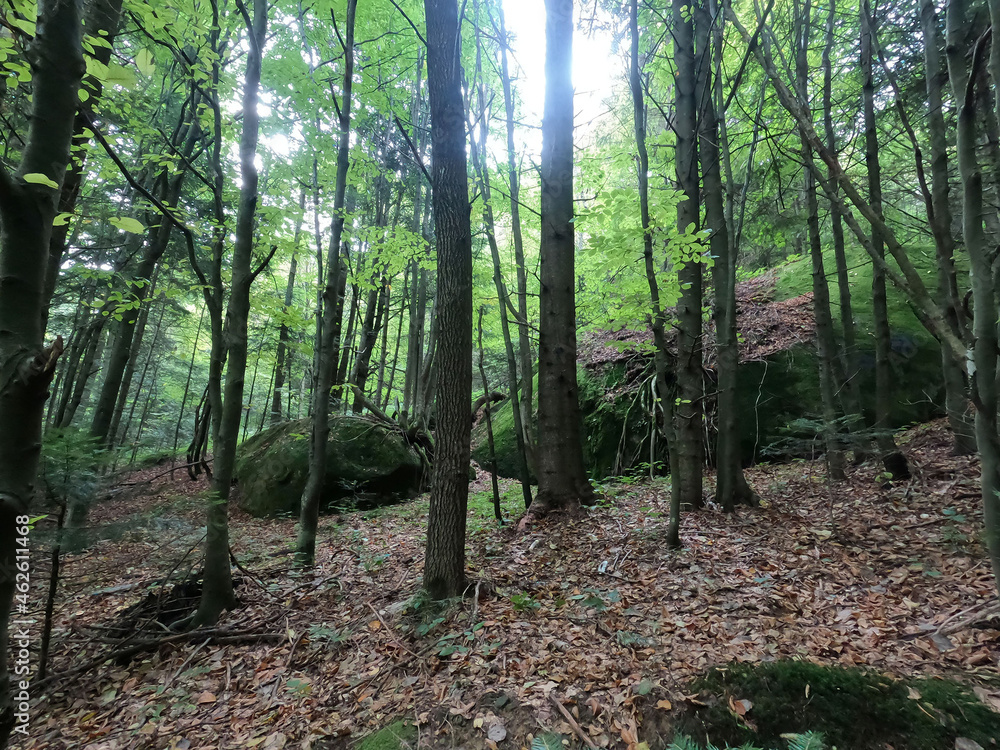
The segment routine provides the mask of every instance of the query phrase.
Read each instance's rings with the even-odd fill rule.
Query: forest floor
[[[818,462],[758,466],[747,474],[765,505],[728,516],[711,507],[682,516],[683,550],[671,551],[663,544],[668,512],[668,485],[661,479],[606,484],[602,503],[577,518],[552,517],[522,533],[515,532],[519,492],[504,482],[504,506],[511,522],[500,528],[493,519],[488,476],[481,472],[471,491],[468,548],[469,597],[442,609],[416,599],[420,584],[428,499],[378,510],[322,518],[317,568],[305,575],[294,571],[289,553],[295,521],[254,519],[234,510],[231,529],[242,607],[224,617],[222,635],[186,637],[80,672],[88,665],[135,642],[140,609],[156,599],[148,587],[170,574],[182,576],[199,562],[204,484],[146,469],[124,479],[117,494],[92,512],[109,537],[82,554],[66,556],[47,680],[36,684],[31,748],[340,748],[399,718],[415,723],[422,747],[522,748],[540,731],[558,731],[574,743],[582,732],[597,747],[624,748],[668,732],[673,715],[688,701],[690,679],[711,666],[795,657],[823,664],[862,665],[895,676],[951,676],[977,687],[977,695],[1000,710],[1000,630],[967,627],[968,621],[996,604],[995,586],[980,543],[982,522],[975,458],[949,456],[945,428],[933,422],[899,436],[915,477],[906,483],[884,484],[871,464],[851,468],[846,482],[829,485]],[[38,559],[35,575],[39,587],[48,562]]]

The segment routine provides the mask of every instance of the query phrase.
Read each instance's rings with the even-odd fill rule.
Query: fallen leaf
[[[215,695],[209,691],[205,691],[199,695],[196,702],[200,705],[201,704],[215,703],[217,699],[216,695]]]
[[[666,710],[672,710],[672,704],[670,700],[664,699],[657,702],[657,707]]]

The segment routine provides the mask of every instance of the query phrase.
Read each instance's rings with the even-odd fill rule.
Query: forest
[[[509,748],[981,750],[1000,744],[1000,48],[992,39],[1000,0],[670,0],[423,0],[6,0],[0,21],[0,748],[361,748]]]

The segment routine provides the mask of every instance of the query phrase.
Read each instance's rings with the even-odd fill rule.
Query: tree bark
[[[649,212],[648,189],[649,163],[646,142],[646,113],[639,56],[638,0],[631,0],[629,8],[630,50],[630,71],[629,80],[633,106],[633,123],[638,155],[638,178],[640,217],[643,233],[643,251],[645,271],[650,294],[650,325],[654,339],[655,396],[654,403],[661,416],[661,430],[668,442],[672,478],[678,474],[678,461],[674,419],[673,393],[667,382],[671,364],[665,336],[666,316],[661,304],[653,250],[653,240]],[[679,529],[680,519],[680,488],[678,482],[672,480],[670,513],[667,543],[672,548],[680,547]]]
[[[532,499],[530,481],[530,471],[521,404],[521,393],[518,388],[517,367],[517,356],[511,334],[507,308],[512,305],[502,274],[500,254],[496,236],[495,221],[492,205],[492,191],[486,155],[486,146],[489,134],[486,88],[482,66],[482,37],[478,20],[479,7],[478,0],[475,4],[477,49],[476,54],[479,136],[478,141],[472,140],[471,154],[484,200],[484,226],[492,258],[494,286],[497,292],[499,313],[506,357],[507,371],[515,438],[519,459],[520,481],[525,508],[531,507]],[[484,390],[488,390],[485,384],[485,371],[482,364],[481,325],[483,312],[480,308],[480,369],[483,374]],[[493,455],[492,418],[488,415],[488,428],[491,456]],[[491,458],[494,462],[492,474],[496,482],[495,458]]]
[[[343,91],[339,110],[339,135],[333,209],[334,217],[327,261],[326,278],[322,299],[322,316],[318,321],[317,340],[320,346],[316,359],[318,366],[316,385],[313,393],[309,472],[301,500],[296,555],[297,565],[311,568],[315,562],[315,551],[319,509],[325,484],[329,430],[330,398],[334,383],[340,331],[338,321],[342,313],[342,303],[338,299],[343,272],[340,250],[344,232],[351,129],[352,100],[354,69],[354,37],[357,0],[348,0],[345,21]]]
[[[981,487],[984,510],[985,539],[995,580],[1000,590],[1000,437],[997,418],[997,377],[1000,352],[997,335],[997,296],[989,250],[983,224],[983,197],[982,176],[976,153],[976,119],[977,115],[976,76],[978,67],[984,64],[986,36],[981,37],[974,50],[971,73],[966,74],[964,51],[958,46],[966,21],[964,0],[951,0],[946,11],[949,43],[948,60],[954,98],[959,104],[957,139],[959,171],[963,186],[963,235],[970,262],[973,305],[974,371],[972,384],[976,405],[975,429],[981,462]]]
[[[888,317],[885,274],[877,263],[873,265],[872,287],[873,321],[875,345],[875,420],[876,440],[884,467],[894,480],[903,480],[910,476],[906,459],[896,446],[892,435],[890,422],[892,397],[891,334]],[[875,118],[872,37],[871,18],[868,0],[862,0],[861,25],[861,57],[863,116],[865,136],[865,157],[868,179],[869,205],[882,219],[882,197],[878,137]],[[872,246],[883,259],[885,254],[883,238],[877,228],[872,226]]]
[[[726,512],[733,512],[737,504],[754,505],[759,501],[746,481],[742,468],[737,406],[737,393],[739,354],[737,334],[735,280],[736,263],[729,237],[729,223],[726,217],[720,162],[720,132],[713,75],[721,74],[721,68],[713,63],[712,36],[719,35],[714,41],[715,54],[722,55],[722,17],[714,18],[709,8],[708,0],[702,0],[695,6],[694,19],[697,48],[701,49],[699,85],[695,98],[701,103],[698,130],[698,150],[702,173],[706,228],[710,231],[709,249],[714,261],[712,272],[715,289],[715,317],[718,383],[716,399],[717,425],[716,469],[717,473],[716,500]]]
[[[818,359],[823,431],[829,475],[832,480],[842,480],[844,476],[844,459],[837,433],[836,380],[835,376],[836,348],[833,329],[828,285],[824,265],[818,213],[818,203],[812,150],[808,140],[802,138],[802,159],[806,167],[804,172],[810,254],[812,262],[813,301]],[[797,92],[800,102],[809,102],[807,54],[810,36],[811,2],[795,3],[795,61]]]
[[[0,372],[4,373],[0,381],[0,655],[0,747],[5,747],[15,727],[29,730],[28,719],[14,704],[14,691],[8,667],[8,655],[20,653],[21,644],[9,637],[15,593],[28,605],[27,584],[15,578],[27,563],[27,512],[34,493],[45,401],[62,347],[61,336],[50,347],[43,347],[43,314],[48,305],[46,278],[53,221],[56,215],[59,193],[70,159],[70,150],[80,82],[85,70],[81,40],[82,27],[79,4],[70,0],[41,0],[38,5],[37,33],[28,52],[32,75],[32,93],[30,125],[19,169],[12,175],[0,166]],[[43,174],[55,187],[26,182],[24,176]]]
[[[461,596],[465,589],[465,541],[471,425],[468,413],[472,398],[472,261],[466,152],[465,111],[463,102],[458,9],[455,0],[425,0],[432,152],[432,191],[437,252],[438,284],[437,315],[438,331],[435,451],[423,583],[425,590],[434,600]]]
[[[521,392],[519,401],[525,449],[530,472],[536,465],[536,447],[533,428],[534,408],[534,367],[528,319],[527,292],[527,278],[520,213],[520,182],[515,143],[515,112],[508,58],[509,44],[502,3],[497,3],[500,29],[501,77],[505,105],[508,169],[508,178],[510,194],[511,230],[517,278],[518,342],[518,352],[520,364]]]
[[[248,353],[247,332],[251,285],[254,277],[251,266],[254,246],[254,225],[258,199],[258,175],[255,163],[259,131],[258,94],[267,23],[267,0],[254,0],[252,21],[240,2],[249,37],[249,48],[243,90],[242,112],[243,118],[239,152],[242,182],[240,190],[232,258],[232,274],[224,329],[213,326],[213,347],[217,363],[217,375],[221,374],[218,347],[222,347],[226,370],[224,392],[220,393],[218,379],[211,385],[216,391],[213,402],[213,444],[214,466],[212,496],[208,504],[202,594],[192,624],[197,627],[215,624],[222,612],[236,605],[229,556],[228,502],[233,476],[236,450],[243,409],[244,383]],[[219,283],[214,290],[220,306],[223,290]],[[222,137],[217,118],[215,138]],[[216,262],[221,264],[221,253],[217,253]],[[221,271],[216,271],[216,278],[221,278]],[[220,117],[217,105],[214,112]]]
[[[927,129],[929,139],[932,183],[931,206],[928,218],[935,241],[939,300],[944,307],[946,322],[956,336],[964,338],[965,321],[958,290],[954,253],[955,245],[952,229],[948,145],[947,131],[942,108],[943,92],[949,74],[942,64],[940,53],[942,42],[934,0],[921,0],[921,22],[924,39],[924,58],[928,108]],[[954,438],[953,451],[957,456],[976,451],[974,425],[970,425],[967,376],[961,360],[957,360],[947,347],[942,346],[941,351],[946,410]],[[995,57],[999,45],[994,45],[992,49]]]
[[[677,308],[677,348],[676,373],[678,396],[675,412],[678,459],[678,473],[671,480],[679,484],[680,502],[694,508],[703,507],[703,481],[704,447],[702,434],[704,394],[702,328],[703,282],[700,243],[688,246],[678,264],[678,280],[681,290]],[[683,236],[690,236],[698,231],[700,224],[696,90],[698,72],[695,61],[694,34],[691,7],[686,0],[673,0],[675,83],[675,173],[678,187],[683,195],[677,205],[677,232]]]

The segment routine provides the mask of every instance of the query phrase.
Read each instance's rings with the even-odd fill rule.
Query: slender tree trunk
[[[533,427],[534,410],[533,406],[534,396],[534,359],[532,355],[527,302],[527,277],[520,212],[520,183],[515,144],[515,112],[508,58],[509,44],[502,3],[497,3],[500,27],[501,77],[505,106],[508,167],[508,179],[510,191],[511,230],[517,278],[518,350],[521,373],[521,392],[519,401],[526,456],[530,470],[536,467],[536,446]]]
[[[314,565],[319,509],[325,485],[329,431],[330,399],[336,373],[337,351],[339,328],[337,321],[342,310],[342,303],[338,303],[338,294],[343,272],[340,255],[341,244],[344,233],[351,126],[352,95],[354,71],[354,35],[357,0],[347,0],[345,27],[343,92],[339,109],[339,136],[333,210],[334,216],[328,255],[326,279],[322,299],[322,311],[317,338],[320,347],[316,359],[318,370],[312,403],[312,418],[308,476],[301,500],[298,536],[296,547],[296,559],[299,566],[310,567]]]
[[[702,317],[703,287],[700,245],[695,244],[696,251],[680,261],[677,277],[682,290],[677,306],[677,347],[676,376],[678,388],[678,402],[675,410],[678,471],[671,479],[679,484],[680,502],[695,508],[703,506],[703,480],[704,448],[702,435],[704,386],[703,381]],[[685,0],[673,0],[675,83],[675,170],[678,186],[683,195],[677,205],[677,229],[680,234],[689,236],[698,231],[700,223],[696,91],[697,70],[695,62],[694,35],[691,8]]]
[[[365,315],[362,325],[359,347],[350,381],[359,389],[357,393],[364,394],[370,373],[370,367],[373,350],[381,328],[387,299],[386,290],[387,283],[384,279],[368,293]],[[363,408],[363,400],[356,397],[353,403],[352,410],[353,414],[360,414]]]
[[[213,329],[213,335],[225,336],[226,373],[224,394],[217,394],[216,401],[221,401],[221,413],[214,421],[213,453],[214,457],[213,497],[208,504],[202,595],[192,623],[196,626],[214,625],[223,611],[230,609],[236,604],[230,565],[228,517],[228,502],[233,476],[238,435],[242,414],[245,372],[247,361],[247,328],[250,303],[250,289],[254,276],[252,264],[254,226],[258,197],[258,175],[255,163],[259,135],[258,92],[261,74],[262,50],[266,38],[267,0],[253,0],[253,21],[241,5],[250,39],[243,90],[243,122],[239,149],[242,181],[239,198],[232,263],[232,274],[226,316],[225,332]],[[215,139],[221,138],[220,123],[216,121]],[[221,303],[221,284],[216,289]],[[217,105],[214,112],[220,117]]]
[[[286,285],[283,311],[279,331],[270,414],[270,424],[275,424],[283,420],[282,399],[285,390],[286,376],[286,360],[290,336],[287,317],[291,308],[294,298],[294,288],[297,270],[298,254],[296,249],[291,260]],[[297,250],[301,233],[303,213],[296,220],[294,243]],[[299,208],[304,212],[306,192],[304,188],[300,194]]]
[[[701,0],[694,12],[696,43],[699,50],[699,86],[695,97],[701,103],[698,134],[698,150],[702,172],[706,227],[711,231],[709,249],[714,259],[713,278],[715,289],[715,315],[718,381],[717,400],[718,421],[716,458],[717,480],[716,499],[726,512],[733,512],[737,504],[756,505],[758,500],[746,481],[742,469],[737,407],[737,394],[739,353],[737,335],[735,281],[736,263],[732,253],[725,207],[720,164],[719,118],[716,111],[716,98],[712,75],[718,68],[712,62],[712,36],[719,34],[714,45],[718,55],[722,53],[722,17],[714,18],[709,11],[708,0]]]
[[[30,124],[18,171],[13,175],[0,166],[0,368],[5,374],[0,384],[0,655],[0,747],[6,746],[12,732],[30,732],[27,701],[14,700],[21,686],[12,682],[8,668],[8,656],[29,658],[23,624],[14,623],[14,639],[10,639],[13,604],[30,604],[27,582],[16,579],[28,566],[27,529],[29,505],[34,494],[45,400],[63,344],[60,336],[50,347],[43,346],[43,314],[49,303],[46,286],[49,247],[59,194],[69,160],[79,86],[85,70],[81,41],[80,4],[63,0],[41,0],[38,5],[37,32],[31,45],[32,89]],[[43,174],[55,187],[25,182],[24,175]]]
[[[630,74],[629,79],[633,105],[633,124],[639,159],[637,174],[639,190],[640,216],[643,232],[644,266],[650,293],[651,311],[650,322],[654,343],[655,388],[654,413],[661,412],[661,429],[668,442],[672,478],[676,477],[679,467],[674,418],[673,394],[668,384],[668,375],[671,363],[665,335],[666,317],[661,304],[653,250],[653,239],[649,213],[648,188],[649,163],[646,142],[646,111],[639,58],[638,0],[631,0],[629,21],[630,35]],[[672,481],[671,506],[667,543],[672,549],[680,546],[679,530],[680,496],[679,482]]]
[[[171,457],[171,478],[173,478],[173,471],[179,443],[179,435],[189,395],[195,362],[197,358],[199,341],[204,321],[205,307],[203,306],[200,314],[199,321],[194,342],[183,394],[177,422],[175,428]]]
[[[873,316],[875,347],[875,418],[876,440],[884,467],[894,480],[902,480],[910,476],[906,459],[895,445],[890,423],[892,398],[891,335],[888,317],[885,275],[878,264],[874,264],[872,282]],[[881,175],[877,129],[875,120],[872,33],[869,23],[871,19],[868,0],[862,0],[861,25],[861,46],[862,92],[865,138],[865,157],[868,176],[869,202],[873,210],[881,217],[882,209]],[[884,258],[884,243],[878,229],[872,226],[872,243],[879,255]]]
[[[831,229],[838,284],[841,332],[840,360],[845,379],[841,393],[846,415],[853,420],[853,432],[859,432],[865,428],[860,385],[858,377],[859,369],[856,330],[853,313],[851,288],[847,261],[842,217],[836,207],[836,201],[831,201]],[[825,29],[826,37],[822,55],[823,81],[823,119],[827,148],[834,154],[839,152],[833,118],[833,73],[832,58],[837,7],[836,0],[830,0]],[[867,440],[859,440],[855,435],[855,454],[858,459],[866,452]]]
[[[502,275],[499,247],[496,238],[495,221],[491,202],[492,196],[488,165],[486,161],[486,146],[489,134],[486,90],[482,67],[482,39],[478,21],[479,7],[478,0],[475,4],[477,49],[476,53],[479,132],[478,142],[473,139],[471,151],[480,189],[484,199],[484,226],[491,253],[494,285],[497,291],[500,322],[505,348],[509,390],[516,443],[519,459],[519,469],[523,500],[526,508],[531,505],[530,470],[525,438],[526,433],[522,421],[523,415],[517,377],[517,357],[512,339],[508,317],[508,307],[512,305]],[[494,463],[492,472],[495,482],[496,472],[495,460],[493,456],[492,419],[487,405],[487,423],[490,443],[491,459]],[[485,372],[481,362],[480,367],[484,382],[483,389],[489,392],[485,382]],[[480,314],[480,330],[482,319],[482,308]]]
[[[106,319],[102,318],[94,321],[73,382],[71,391],[67,392],[68,400],[65,412],[60,411],[59,427],[65,428],[71,425],[82,402],[91,378],[100,368],[100,364],[106,339]]]
[[[964,50],[960,46],[966,23],[964,0],[950,0],[947,13],[949,71],[955,100],[960,103],[957,136],[959,171],[963,186],[963,235],[970,262],[973,305],[974,373],[972,385],[976,406],[975,428],[981,463],[981,489],[984,508],[985,538],[995,579],[1000,589],[1000,438],[997,419],[997,375],[1000,356],[997,334],[997,295],[987,239],[983,225],[983,199],[982,176],[976,153],[976,131],[977,101],[976,90],[977,68],[985,64],[984,38],[980,39],[974,50],[971,73],[966,75]]]
[[[836,380],[835,373],[836,347],[833,331],[829,292],[823,257],[815,179],[813,175],[813,154],[809,143],[802,138],[802,157],[805,164],[805,191],[810,254],[812,260],[813,302],[817,344],[823,432],[830,478],[836,480],[844,479],[844,461],[837,433]],[[795,23],[796,38],[795,59],[797,92],[800,102],[809,102],[808,81],[808,51],[811,28],[811,6],[809,0],[795,5],[796,14]]]
[[[458,44],[460,29],[456,0],[424,0],[428,54],[428,84],[431,116],[433,208],[437,248],[438,288],[437,320],[440,340],[437,355],[438,380],[436,402],[435,452],[423,582],[424,588],[434,600],[460,596],[465,592],[465,539],[470,451],[472,384],[472,257],[461,61]]]
[[[956,337],[963,337],[964,315],[959,296],[954,256],[955,245],[952,230],[952,214],[949,196],[950,190],[948,140],[942,106],[943,92],[949,76],[940,59],[941,37],[934,0],[921,0],[921,21],[924,39],[924,57],[928,107],[927,127],[930,149],[932,189],[930,224],[935,241],[937,266],[939,299],[944,308],[947,323]],[[976,451],[974,428],[970,423],[967,378],[961,360],[956,359],[946,345],[941,350],[943,379],[945,386],[946,410],[954,438],[953,451],[957,456]],[[1000,45],[992,45],[992,52],[995,59]]]
[[[478,321],[478,347],[479,355],[478,362],[479,370],[486,402],[484,406],[484,417],[487,429],[489,465],[486,470],[490,473],[491,479],[495,517],[499,524],[503,526],[503,520],[497,472],[495,446],[491,410],[490,391],[484,364],[484,358],[482,340],[482,321],[485,308],[480,306]]]

